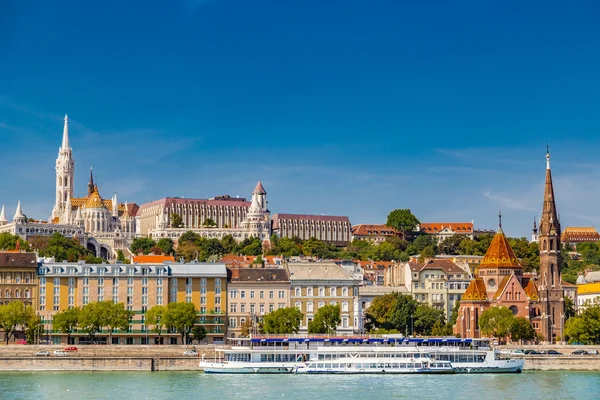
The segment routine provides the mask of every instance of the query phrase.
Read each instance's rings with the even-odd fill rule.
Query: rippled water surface
[[[600,374],[581,372],[525,372],[521,374],[491,375],[380,375],[373,376],[355,375],[210,375],[193,372],[0,372],[0,400],[17,399],[182,399],[318,399],[486,399],[600,399]]]

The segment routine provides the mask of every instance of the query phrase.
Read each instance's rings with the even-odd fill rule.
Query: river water
[[[600,373],[564,372],[525,372],[521,374],[489,375],[319,375],[214,375],[191,372],[0,372],[0,400],[27,399],[68,400],[73,399],[192,399],[196,400],[215,399],[315,399],[320,400],[353,399],[523,399],[600,399]]]

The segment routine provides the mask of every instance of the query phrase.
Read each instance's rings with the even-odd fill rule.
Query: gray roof
[[[179,276],[193,277],[197,276],[214,277],[227,277],[227,270],[224,263],[191,263],[187,264],[167,264],[171,272],[169,275],[174,277]]]
[[[352,275],[342,267],[334,263],[289,263],[288,268],[290,275],[290,279],[292,282],[298,280],[353,280]]]

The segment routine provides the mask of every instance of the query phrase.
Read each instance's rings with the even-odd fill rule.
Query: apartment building
[[[228,321],[228,337],[239,337],[244,324],[249,321],[257,322],[261,317],[277,309],[290,307],[290,282],[287,270],[283,268],[228,268],[228,311],[227,315]]]
[[[225,334],[225,315],[227,275],[225,265],[221,263],[205,263],[123,264],[92,264],[63,262],[65,263],[42,263],[38,269],[39,301],[39,312],[48,330],[53,331],[52,343],[61,343],[66,341],[66,336],[52,329],[52,316],[60,311],[75,307],[82,307],[92,302],[103,301],[111,301],[122,304],[135,314],[126,332],[118,332],[112,335],[112,344],[178,344],[179,335],[173,332],[162,334],[160,338],[154,333],[148,331],[145,322],[145,312],[156,305],[166,306],[170,302],[192,302],[198,311],[197,323],[205,327],[209,344],[223,342]],[[72,343],[89,343],[90,337],[81,333],[71,336]],[[95,340],[100,343],[106,343],[109,334],[100,334]]]
[[[306,333],[308,329],[308,324],[314,317],[319,308],[327,304],[340,305],[341,321],[337,330],[337,334],[351,334],[362,330],[362,311],[359,301],[359,290],[362,280],[341,266],[334,263],[324,262],[318,263],[288,263],[286,267],[288,271],[291,285],[291,305],[297,307],[304,315],[300,329],[300,333]]]

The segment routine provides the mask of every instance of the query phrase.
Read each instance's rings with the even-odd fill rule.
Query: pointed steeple
[[[25,217],[22,211],[21,206],[20,200],[19,200],[15,214],[13,218],[13,221],[16,222],[20,221],[23,222],[25,221]]]
[[[94,191],[94,187],[95,187],[93,179],[93,170],[91,165],[90,168],[90,179],[88,185],[88,196],[92,194]]]
[[[550,155],[549,150],[547,150],[546,157],[547,162],[545,187],[543,205],[539,228],[539,232],[540,236],[547,235],[556,235],[560,238],[560,226],[555,202],[552,177],[550,166]]]
[[[5,208],[3,204],[0,213],[0,225],[3,225],[8,223],[8,221],[6,217],[5,210]]]
[[[62,143],[61,149],[64,150],[68,150],[69,148],[69,142],[68,123],[68,118],[67,114],[65,114],[64,121],[64,125]]]
[[[499,218],[498,232],[501,233],[503,233],[502,228],[502,217],[501,210],[499,210],[498,218]]]
[[[253,194],[265,194],[267,193],[264,188],[261,182],[262,181],[258,181],[258,182],[253,192]]]

